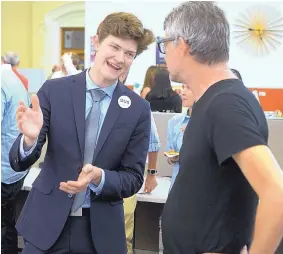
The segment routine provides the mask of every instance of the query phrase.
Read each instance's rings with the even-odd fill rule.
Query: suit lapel
[[[85,116],[86,94],[86,79],[85,75],[86,75],[85,71],[77,75],[75,75],[70,85],[73,103],[73,107],[77,132],[82,158],[82,160],[84,156],[85,134]]]
[[[126,91],[126,87],[125,89],[124,85],[119,82],[113,94],[112,99],[105,117],[100,133],[94,155],[93,161],[95,160],[102,147],[111,131],[120,114],[123,109],[119,106],[118,101],[119,97],[125,93]]]

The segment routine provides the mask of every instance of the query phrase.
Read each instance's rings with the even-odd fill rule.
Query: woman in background
[[[242,81],[242,79],[241,75],[239,71],[235,69],[229,69],[235,74],[233,75],[237,75],[235,76]]]
[[[147,70],[145,77],[144,83],[143,87],[141,91],[141,97],[143,98],[147,97],[146,96],[150,91],[153,86],[154,79],[154,75],[157,68],[156,66],[150,66]]]
[[[145,99],[149,101],[151,109],[151,111],[166,112],[170,112],[181,113],[182,111],[182,102],[180,96],[172,89],[171,82],[169,77],[169,73],[166,69],[162,68],[157,68],[155,72],[154,83],[154,84],[150,91],[146,96]]]
[[[183,106],[188,108],[187,114],[179,114],[171,118],[168,122],[168,131],[167,138],[166,151],[174,150],[174,151],[179,153],[182,145],[184,132],[189,120],[192,110],[193,105],[195,100],[193,95],[192,92],[187,85],[183,85],[183,89],[181,94],[182,102]],[[173,166],[171,182],[170,190],[171,190],[177,175],[179,171],[179,156],[176,156],[172,158],[168,158],[168,163]]]

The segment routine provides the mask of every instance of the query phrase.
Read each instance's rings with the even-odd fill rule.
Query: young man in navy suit
[[[144,28],[140,20],[132,14],[119,12],[108,15],[100,25],[94,43],[97,50],[94,66],[80,74],[46,81],[37,94],[32,96],[32,109],[21,102],[17,112],[18,126],[22,134],[18,137],[10,151],[10,163],[15,171],[27,170],[40,156],[42,147],[48,137],[48,146],[43,167],[33,186],[17,223],[17,229],[26,241],[23,253],[34,254],[39,253],[122,254],[127,253],[126,247],[123,210],[123,198],[130,197],[142,187],[145,162],[149,144],[150,122],[150,109],[148,103],[122,84],[118,79],[131,65],[136,56],[142,53],[154,39],[152,32]]]

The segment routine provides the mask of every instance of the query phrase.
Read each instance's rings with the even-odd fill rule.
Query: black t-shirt
[[[242,247],[251,243],[254,226],[255,215],[258,197],[231,156],[247,148],[258,145],[267,145],[268,135],[268,128],[265,116],[259,103],[251,92],[238,79],[228,79],[218,82],[210,87],[200,99],[195,103],[190,120],[184,133],[183,144],[180,153],[180,170],[163,211],[162,222],[164,253],[177,254],[196,254],[210,252],[233,254],[239,254]]]

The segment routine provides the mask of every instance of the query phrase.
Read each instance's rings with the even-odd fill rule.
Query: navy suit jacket
[[[86,81],[84,72],[73,76],[46,81],[38,92],[39,99],[44,118],[44,123],[40,133],[36,147],[32,153],[26,158],[21,160],[19,150],[21,135],[17,138],[10,151],[10,161],[12,168],[16,171],[23,171],[33,165],[40,156],[42,147],[48,137],[48,145],[43,168],[34,183],[17,223],[17,229],[24,238],[40,249],[47,250],[55,243],[59,236],[69,215],[74,198],[59,189],[60,181],[77,180],[79,172],[83,165],[85,125]],[[126,249],[123,206],[123,198],[129,197],[138,192],[142,185],[146,158],[149,145],[150,125],[150,108],[148,103],[119,82],[114,93],[102,127],[94,154],[93,165],[105,170],[105,182],[102,192],[98,195],[91,193],[91,215],[92,239],[98,254],[122,254],[127,253]],[[123,95],[128,96],[131,100],[131,106],[127,108],[121,108],[118,103],[118,98]]]

